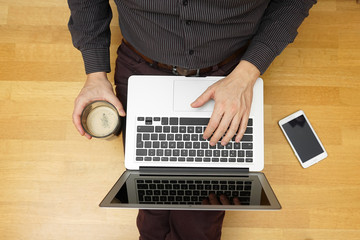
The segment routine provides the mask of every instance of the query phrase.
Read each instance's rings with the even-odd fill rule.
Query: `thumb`
[[[191,107],[196,108],[203,106],[203,105],[211,99],[212,99],[213,93],[213,92],[209,87],[205,92],[201,93],[203,94],[201,95],[192,103],[191,102]]]
[[[126,114],[124,109],[123,106],[119,100],[115,95],[111,100],[112,104],[114,105],[118,112],[120,116],[124,117]]]

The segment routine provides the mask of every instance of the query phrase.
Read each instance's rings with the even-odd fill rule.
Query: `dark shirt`
[[[203,68],[217,64],[231,55],[251,39],[250,45],[242,58],[252,63],[263,73],[275,58],[290,43],[294,40],[297,34],[297,30],[316,0],[206,0],[115,0],[119,14],[119,23],[123,37],[144,55],[158,62],[193,69]],[[110,72],[110,56],[109,52],[110,40],[110,30],[109,25],[112,17],[112,13],[108,0],[68,0],[71,16],[68,24],[72,37],[74,46],[82,52],[87,74],[101,71]]]

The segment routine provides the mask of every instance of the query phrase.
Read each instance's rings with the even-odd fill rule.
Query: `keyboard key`
[[[189,149],[192,148],[192,142],[185,142],[185,148]]]
[[[251,158],[253,157],[253,151],[246,151],[246,157]]]
[[[161,144],[161,148],[168,148],[168,142],[162,141]]]
[[[184,142],[177,142],[176,144],[178,145],[176,145],[178,149],[180,149],[184,148]]]
[[[254,119],[250,118],[249,117],[247,126],[253,126],[253,120]]]
[[[145,144],[145,148],[151,148],[151,141],[146,141]]]
[[[196,133],[202,133],[202,127],[196,127],[195,130]]]
[[[161,120],[161,124],[164,125],[168,125],[168,118],[166,117],[162,117]]]
[[[137,126],[137,132],[146,132],[151,133],[149,132],[154,132],[154,126]]]
[[[178,141],[182,141],[182,134],[175,134],[175,140]]]
[[[159,140],[166,140],[166,134],[159,134]]]
[[[169,142],[169,148],[176,148],[176,142]]]
[[[243,135],[242,139],[240,140],[243,142],[253,141],[253,136],[251,135]]]
[[[143,140],[150,140],[150,134],[146,134],[148,133],[144,134],[143,135]]]
[[[244,150],[239,150],[237,151],[238,155],[237,156],[241,158],[245,156],[245,154]]]
[[[157,149],[156,154],[156,156],[163,156],[164,152],[164,150],[162,149]]]
[[[174,140],[174,134],[167,134],[167,140],[169,141]]]
[[[194,133],[194,127],[187,127],[187,132],[190,133]]]
[[[178,125],[178,118],[171,117],[170,120],[170,125]]]
[[[197,150],[197,156],[202,157],[204,156],[204,150]]]
[[[136,151],[136,155],[139,156],[146,156],[147,154],[147,149],[137,149]]]
[[[151,133],[151,140],[154,140],[152,141],[157,140],[158,140],[158,134],[153,133],[152,135]]]
[[[171,132],[174,133],[178,133],[178,126],[172,126],[171,128]]]
[[[156,154],[155,149],[149,149],[148,151],[148,155],[151,156],[155,156],[155,152]]]
[[[207,125],[209,121],[209,118],[180,118],[180,125]]]
[[[186,133],[186,126],[180,126],[179,128],[179,132],[182,133]]]
[[[160,142],[156,141],[154,141],[153,144],[153,148],[159,148],[160,146]]]
[[[163,126],[163,132],[166,133],[170,133],[170,126]]]
[[[212,157],[212,150],[205,150],[205,156],[208,157]]]
[[[191,140],[194,141],[198,141],[198,134],[191,134]]]
[[[144,121],[145,118],[143,117],[137,117],[137,121]]]
[[[182,150],[181,151],[181,156],[186,156],[184,157],[188,156],[188,150],[184,150],[186,149]]]
[[[146,117],[145,121],[145,125],[152,125],[152,118],[150,117]]]
[[[251,143],[242,143],[242,149],[253,149],[253,144]]]
[[[161,133],[162,131],[162,126],[155,126],[155,132],[157,133]]]
[[[228,150],[222,150],[221,152],[221,156],[224,157],[228,157]]]
[[[247,127],[245,133],[246,134],[252,134],[253,132],[253,128],[251,127]]]

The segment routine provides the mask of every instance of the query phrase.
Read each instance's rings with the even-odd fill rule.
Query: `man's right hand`
[[[83,87],[78,96],[75,100],[74,109],[72,117],[74,124],[79,133],[83,136],[85,135],[89,140],[92,137],[85,132],[81,125],[81,114],[86,105],[93,101],[100,100],[104,100],[109,102],[115,106],[118,111],[120,116],[125,116],[125,112],[121,103],[115,95],[113,89],[112,85],[109,81],[105,72],[98,72],[92,73],[87,75],[87,79]]]

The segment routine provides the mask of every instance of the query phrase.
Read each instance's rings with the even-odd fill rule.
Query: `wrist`
[[[250,80],[255,82],[258,77],[260,76],[260,72],[258,68],[256,66],[249,62],[245,60],[241,60],[234,70],[235,73],[238,73],[246,76],[246,79]]]
[[[89,80],[96,79],[106,79],[107,81],[107,73],[105,72],[93,72],[95,73],[91,73],[87,74],[87,78],[88,80],[91,79]]]

